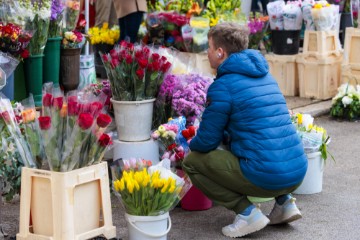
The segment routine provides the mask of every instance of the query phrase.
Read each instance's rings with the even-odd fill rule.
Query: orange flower
[[[27,109],[21,112],[22,118],[24,123],[28,123],[34,121],[36,117],[36,113],[35,109],[31,108],[30,108],[28,109]]]
[[[67,104],[63,104],[63,105],[60,112],[60,116],[62,117],[66,117],[67,115]]]

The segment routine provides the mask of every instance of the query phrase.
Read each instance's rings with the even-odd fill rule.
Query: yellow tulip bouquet
[[[187,177],[181,178],[170,170],[170,159],[166,159],[154,166],[143,165],[143,167],[132,168],[122,171],[120,178],[115,177],[113,185],[116,195],[120,198],[125,208],[127,214],[139,216],[154,216],[161,215],[173,209],[190,188],[191,184]]]
[[[291,114],[291,118],[292,122],[296,128],[298,134],[302,141],[304,147],[305,153],[310,153],[318,151],[320,152],[323,159],[326,160],[329,154],[334,161],[335,161],[334,157],[327,151],[327,146],[330,142],[330,137],[325,129],[319,126],[313,124],[314,118],[309,114],[295,113]]]
[[[93,27],[89,29],[88,34],[88,38],[89,42],[93,45],[98,44],[106,44],[113,45],[118,41],[120,34],[119,26],[115,25],[112,27],[110,29],[108,23],[104,22],[101,28],[97,27]]]

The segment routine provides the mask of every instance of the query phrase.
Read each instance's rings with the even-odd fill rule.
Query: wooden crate
[[[21,186],[20,213],[19,233],[16,236],[18,240],[83,240],[102,235],[109,239],[116,237],[116,229],[112,223],[112,218],[107,163],[105,162],[99,164],[63,173],[22,167]]]
[[[342,54],[338,57],[334,56],[330,56],[322,57],[318,56],[316,57],[312,55],[300,54],[297,59],[297,63],[299,75],[299,81],[300,97],[320,99],[324,100],[329,99],[335,96],[340,83],[341,73],[341,64],[343,60]]]
[[[282,55],[268,54],[264,56],[268,61],[270,72],[277,82],[283,95],[288,96],[299,96],[299,87],[298,72],[297,68],[296,59],[298,55]]]
[[[360,29],[354,28],[346,28],[346,31],[344,45],[344,65],[351,64],[356,64],[354,65],[360,64],[360,56],[359,52],[360,46]]]
[[[340,56],[343,50],[342,50],[340,41],[338,35],[338,31],[312,31],[306,30],[304,35],[303,52],[305,54],[312,54],[318,56],[318,55],[323,56],[329,56],[331,55]]]
[[[360,64],[344,64],[342,65],[341,84],[349,83],[355,86],[355,85],[360,84]]]

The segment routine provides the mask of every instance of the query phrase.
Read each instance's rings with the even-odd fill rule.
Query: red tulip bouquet
[[[164,56],[160,56],[155,50],[148,47],[149,46],[136,45],[123,41],[106,55],[101,53],[103,62],[110,82],[113,99],[119,101],[136,101],[155,98],[165,75],[171,67],[171,63]]]

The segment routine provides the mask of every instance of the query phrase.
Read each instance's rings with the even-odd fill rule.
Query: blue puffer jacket
[[[208,89],[207,100],[207,106],[203,114],[201,123],[196,136],[190,143],[191,151],[206,152],[216,149],[222,140],[224,131],[229,133],[231,140],[230,147],[233,154],[239,157],[240,166],[245,177],[254,184],[265,189],[276,190],[293,186],[303,181],[307,168],[307,161],[302,144],[291,121],[285,100],[276,82],[268,72],[268,65],[265,59],[257,50],[246,50],[231,55],[218,67],[217,77]]]

